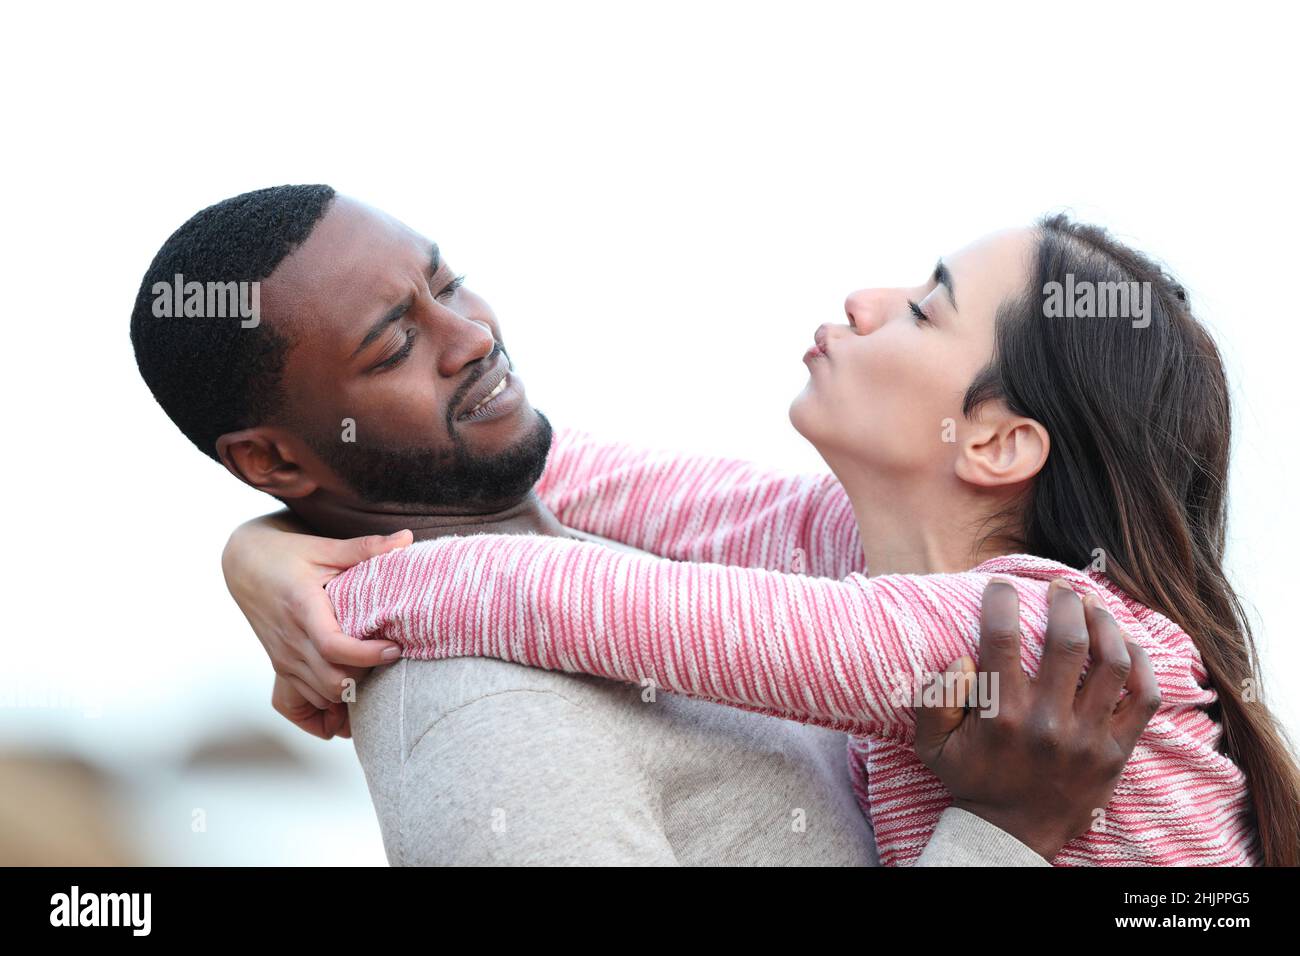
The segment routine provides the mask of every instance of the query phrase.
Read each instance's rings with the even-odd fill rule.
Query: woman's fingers
[[[349,636],[342,631],[332,606],[323,589],[320,589],[320,599],[309,613],[307,621],[302,625],[308,639],[323,662],[339,666],[368,668],[395,661],[400,655],[400,646],[390,641],[376,640],[360,640]]]
[[[300,728],[313,735],[328,740],[334,733],[326,725],[326,710],[317,707],[308,699],[302,695],[292,679],[278,674],[273,684],[272,701],[273,709]]]
[[[400,655],[400,646],[390,641],[356,639],[342,632],[333,607],[324,588],[316,584],[299,583],[294,585],[295,592],[289,605],[292,615],[288,641],[284,642],[283,653],[305,663],[307,672],[298,671],[299,676],[311,684],[317,694],[331,701],[339,701],[344,677],[352,676],[339,668],[368,668],[395,661]],[[381,547],[393,548],[372,543],[370,548]]]
[[[331,702],[327,697],[318,692],[314,685],[315,679],[308,680],[301,673],[290,673],[277,675],[289,685],[297,696],[317,709],[322,710],[328,708]],[[303,669],[309,677],[311,672],[305,670],[305,664]]]
[[[316,702],[310,688],[298,679],[291,676],[277,675],[273,688],[272,701],[274,709],[301,729],[323,739],[330,739],[335,736],[350,738],[350,712],[347,703],[326,703],[322,706]]]
[[[409,530],[401,530],[387,536],[377,535],[369,535],[355,538],[329,541],[322,564],[342,571],[375,557],[409,546],[413,541],[413,533]]]
[[[348,667],[367,668],[395,662],[400,656],[400,645],[391,642],[379,640],[360,640],[344,634],[336,624],[332,633],[318,632],[312,639],[323,659],[332,664]]]
[[[325,699],[328,704],[341,702],[346,680],[353,675],[346,670],[336,667],[313,653],[296,672],[297,676],[311,688],[315,695]]]
[[[1080,718],[1094,725],[1109,722],[1131,669],[1131,660],[1123,633],[1110,613],[1094,598],[1090,596],[1083,603],[1089,642],[1091,662],[1085,682],[1076,700],[1075,709]]]
[[[312,669],[322,682],[317,688],[322,691],[341,678],[336,667],[361,668],[366,669],[395,661],[400,655],[400,647],[395,642],[380,640],[362,640],[349,636],[342,631],[333,607],[323,588],[317,588],[302,609],[303,620],[298,624],[311,649],[298,648],[312,664]]]
[[[348,706],[342,702],[337,704],[331,704],[327,710],[322,712],[321,720],[323,729],[330,737],[335,736],[351,738]]]
[[[360,641],[343,634],[323,585],[356,564],[412,544],[411,531],[338,540],[300,533],[267,517],[245,524],[233,534],[223,554],[223,569],[232,595],[268,652],[277,673],[276,709],[304,730],[323,737],[350,733],[347,706],[341,703],[349,679],[359,679],[366,669],[400,657],[400,648],[390,641]]]

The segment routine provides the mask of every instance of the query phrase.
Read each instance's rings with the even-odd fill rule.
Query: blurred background
[[[164,238],[200,207],[246,190],[288,182],[325,182],[387,210],[439,242],[454,269],[494,306],[533,402],[556,422],[642,442],[820,470],[820,462],[786,423],[786,407],[806,377],[800,358],[818,324],[842,319],[843,296],[862,285],[921,282],[939,256],[990,230],[1061,208],[1103,224],[1171,266],[1219,337],[1236,388],[1232,576],[1256,614],[1270,700],[1300,737],[1300,655],[1294,638],[1292,556],[1298,542],[1294,274],[1297,154],[1293,15],[1271,5],[926,3],[372,3],[50,4],[8,13],[3,45],[5,225],[1,235],[10,306],[3,420],[10,542],[3,559],[7,613],[0,656],[0,862],[319,863],[384,864],[380,835],[351,742],[310,739],[270,710],[271,666],[223,586],[218,555],[232,527],[275,503],[240,486],[191,447],[157,407],[135,371],[127,317],[142,273]]]

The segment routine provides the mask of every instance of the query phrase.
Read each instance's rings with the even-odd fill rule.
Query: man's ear
[[[961,480],[976,486],[992,488],[1017,485],[1034,478],[1045,464],[1050,450],[1050,440],[1046,429],[1033,419],[1005,414],[993,414],[972,423],[959,447],[955,467],[956,474]]]
[[[288,499],[307,497],[317,489],[318,482],[307,475],[297,462],[289,442],[272,430],[259,427],[225,434],[217,438],[216,449],[220,460],[231,473],[250,486],[279,498]]]

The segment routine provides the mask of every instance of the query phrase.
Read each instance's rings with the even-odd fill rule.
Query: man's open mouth
[[[464,421],[483,411],[509,387],[511,379],[509,361],[502,355],[495,369],[482,375],[469,392],[461,405],[461,411],[456,415],[457,420]]]
[[[509,381],[509,374],[507,373],[494,388],[490,391],[486,397],[472,408],[467,414],[472,414],[483,407],[505,389]]]

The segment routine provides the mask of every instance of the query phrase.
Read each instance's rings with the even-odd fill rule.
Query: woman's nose
[[[845,313],[850,326],[860,333],[865,333],[873,330],[878,310],[878,305],[875,300],[875,290],[863,289],[851,293],[845,300]]]
[[[849,324],[860,334],[866,334],[874,331],[882,325],[905,296],[902,289],[871,288],[858,290],[850,294],[845,301],[845,311]]]

